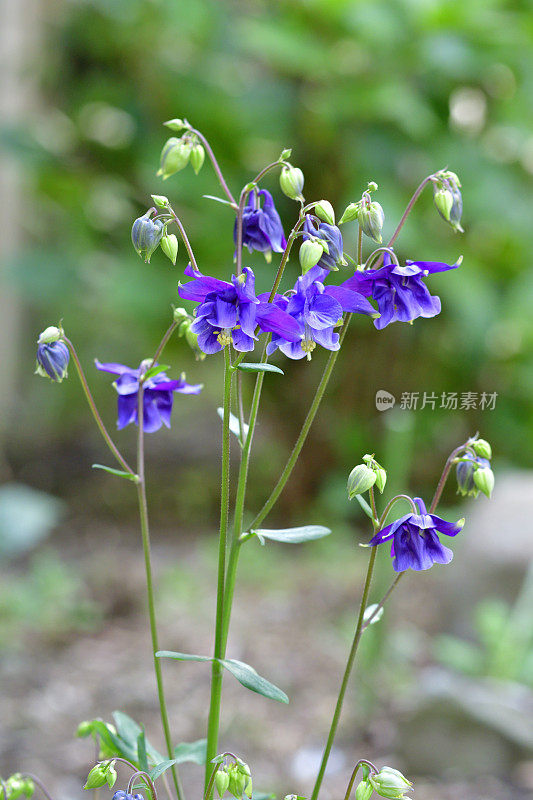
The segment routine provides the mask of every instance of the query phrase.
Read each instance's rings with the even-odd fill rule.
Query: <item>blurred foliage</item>
[[[430,288],[443,298],[443,312],[437,319],[375,331],[365,318],[355,322],[328,397],[283,505],[297,512],[303,498],[338,497],[346,474],[363,452],[376,452],[388,468],[394,459],[403,482],[428,493],[447,451],[477,429],[492,442],[497,461],[526,465],[532,442],[533,338],[533,284],[530,278],[533,152],[530,110],[533,104],[533,21],[529,2],[517,0],[288,0],[284,1],[156,0],[60,0],[44,5],[44,44],[31,65],[37,76],[42,100],[21,127],[3,126],[2,141],[20,161],[26,198],[24,249],[13,258],[11,273],[29,314],[21,364],[32,364],[32,342],[42,328],[63,318],[68,335],[77,343],[106,419],[113,420],[115,398],[104,378],[91,373],[92,358],[135,364],[153,350],[167,324],[186,257],[181,247],[176,271],[160,253],[146,266],[134,254],[129,238],[132,219],[146,209],[151,192],[169,194],[183,218],[202,270],[227,276],[232,268],[232,214],[227,208],[201,197],[218,192],[215,176],[207,163],[197,179],[189,169],[164,184],[154,176],[165,134],[161,121],[183,115],[208,136],[234,192],[284,147],[293,147],[293,162],[306,172],[306,198],[328,197],[339,212],[375,179],[386,216],[385,235],[391,234],[414,188],[425,175],[447,165],[463,179],[465,236],[455,236],[434,211],[429,191],[418,203],[397,245],[401,258],[454,261],[461,252],[465,263],[456,273],[432,277]],[[98,449],[75,377],[58,388],[33,378],[25,368],[15,430],[11,429],[11,456],[16,465],[41,448],[43,462],[49,459],[50,439],[59,436]],[[192,380],[206,382],[205,396],[198,400],[177,398],[173,432],[155,436],[151,450],[183,465],[188,462],[217,470],[218,426],[213,410],[220,394],[220,366],[216,358],[197,365],[181,340],[167,350],[176,373],[185,368]],[[327,354],[321,353],[308,363],[294,363],[284,379],[268,379],[261,455],[255,462],[259,501],[265,494],[296,431]],[[392,392],[499,392],[495,411],[376,412],[373,395],[382,387]],[[296,209],[268,178],[287,230]],[[256,253],[246,261],[257,270],[260,290],[269,285],[271,270]],[[67,470],[42,478],[36,463],[27,474],[56,491]],[[345,247],[353,253],[356,232],[347,225]],[[296,276],[296,258],[291,259],[290,281]],[[408,473],[408,454],[419,453]]]

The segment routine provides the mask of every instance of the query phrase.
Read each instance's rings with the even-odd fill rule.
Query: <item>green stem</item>
[[[366,608],[377,552],[377,548],[373,547],[370,556],[359,612],[355,633],[340,689],[331,725],[319,770],[311,798],[311,800],[316,800],[322,783],[340,719],[343,704],[358,647],[363,630],[364,613]]]
[[[100,432],[111,452],[122,468],[130,474],[135,475],[133,469],[128,465],[111,438],[100,416],[90,390],[82,367],[75,349],[72,343],[67,337],[63,335],[62,339],[67,346],[73,358],[84,393],[92,413]]]
[[[332,352],[329,357],[321,379],[317,388],[314,398],[296,442],[278,481],[270,496],[249,527],[256,528],[265,518],[274,506],[283,490],[293,470],[313,422],[325,392],[339,353],[340,349]],[[347,314],[341,330],[339,344],[342,345],[352,314]]]
[[[143,380],[139,380],[138,403],[137,472],[138,476],[137,488],[141,531],[145,564],[147,596],[154,668],[156,678],[161,720],[169,759],[173,759],[173,748],[164,690],[161,664],[156,655],[159,649],[154,597],[149,525],[145,481],[143,398]],[[176,767],[173,765],[171,769],[178,800],[183,800],[183,792]]]
[[[223,613],[225,584],[226,550],[229,510],[230,447],[230,435],[229,424],[230,420],[232,371],[229,347],[225,346],[224,351],[225,368],[224,373],[224,404],[222,447],[221,504],[219,540],[218,573],[214,659],[219,659],[223,658]],[[212,665],[211,694],[208,723],[207,740],[207,753],[205,777],[205,786],[206,790],[209,781],[211,760],[217,755],[223,667],[218,660],[213,660]]]
[[[198,130],[190,127],[190,131],[195,134],[201,141],[206,151],[223,190],[233,207],[237,208],[237,203],[233,197],[225,180],[221,169],[210,145],[205,136]]]

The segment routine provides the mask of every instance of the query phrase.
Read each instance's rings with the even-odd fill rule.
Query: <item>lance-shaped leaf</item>
[[[139,481],[138,475],[125,471],[120,470],[103,465],[99,464],[92,464],[92,468],[99,469],[107,472],[113,475],[128,479],[136,483]]]
[[[229,430],[238,438],[242,438],[240,436],[240,423],[238,418],[230,412]],[[223,421],[224,414],[224,410],[221,406],[217,410],[218,415]],[[247,436],[249,427],[246,423],[243,427],[244,438]]]
[[[378,604],[371,604],[365,608],[363,618],[363,622],[367,623],[371,625],[376,623],[382,618],[384,611],[383,605],[376,614],[376,609],[378,608]]]
[[[151,367],[145,372],[143,377],[145,382],[151,378],[152,378],[168,369],[170,369],[170,365],[163,365],[155,365]]]
[[[236,368],[240,370],[246,372],[251,372],[255,373],[264,372],[278,373],[283,375],[285,373],[280,368],[272,364],[268,363],[257,363],[241,362]]]
[[[213,657],[190,654],[172,651],[158,651],[156,654],[157,657],[162,658],[171,658],[175,660],[184,661],[190,661],[203,662],[214,661]]]
[[[261,539],[262,538],[280,542],[294,544],[301,543],[322,538],[332,533],[328,527],[317,525],[309,525],[292,528],[274,529],[258,529],[251,532],[256,535]]]
[[[157,764],[149,773],[152,780],[156,780],[170,768],[175,765],[190,762],[202,765],[206,763],[207,739],[201,739],[194,742],[188,743],[182,743],[176,746],[174,750],[174,758],[171,760],[164,760]]]
[[[356,494],[355,497],[365,514],[371,519],[374,519],[371,507],[362,495]]]

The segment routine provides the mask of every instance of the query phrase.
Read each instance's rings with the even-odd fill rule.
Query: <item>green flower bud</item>
[[[360,464],[353,468],[348,478],[347,485],[348,497],[350,501],[357,495],[361,495],[370,489],[376,481],[376,475],[374,471],[364,464]]]
[[[331,225],[335,225],[335,215],[334,210],[330,202],[326,200],[321,200],[315,207],[315,212],[318,217],[325,222]]]
[[[358,218],[360,203],[359,202],[355,203],[350,203],[346,208],[341,218],[340,217],[339,225],[348,222],[352,221]]]
[[[201,144],[197,143],[193,146],[190,157],[191,164],[195,173],[198,174],[202,167],[205,159],[205,152],[204,148]]]
[[[174,137],[170,137],[165,144],[162,150],[160,160],[160,167],[157,173],[158,176],[162,176],[164,180],[186,167],[189,161],[192,149],[192,142]]]
[[[369,202],[362,202],[360,206],[358,215],[359,223],[364,233],[379,244],[382,244],[382,230],[384,222],[384,213],[380,204],[376,201]]]
[[[490,460],[492,457],[492,451],[491,446],[486,440],[482,439],[476,439],[472,444],[473,449],[477,455]]]
[[[250,777],[246,785],[244,792],[247,797],[251,800],[252,798],[253,791],[253,787],[252,778]]]
[[[154,209],[150,209],[147,213],[135,220],[132,226],[131,236],[133,245],[135,250],[141,258],[144,258],[145,263],[149,263],[151,256],[158,246],[163,235],[164,225],[160,219],[150,220]]]
[[[169,203],[169,199],[165,196],[159,195],[151,195],[153,201],[156,206],[160,208],[164,208],[168,207]]]
[[[281,162],[286,161],[291,157],[292,153],[292,149],[290,148],[285,148],[281,153],[278,160]]]
[[[89,773],[85,784],[83,788],[86,789],[102,788],[107,782],[107,764],[101,763],[93,767]]]
[[[113,788],[113,787],[116,782],[118,776],[115,768],[112,762],[106,773],[106,780],[109,788]]]
[[[374,469],[376,477],[376,486],[381,494],[383,493],[386,484],[387,478],[387,474],[385,470],[380,466],[376,466]]]
[[[434,203],[439,213],[446,221],[450,222],[450,213],[452,209],[454,200],[452,193],[446,189],[437,189],[434,193],[433,197]]]
[[[367,190],[369,192],[377,191],[378,187],[378,185],[375,181],[371,181],[368,183]]]
[[[62,333],[60,329],[54,326],[50,326],[41,332],[37,341],[38,344],[49,344],[57,341],[62,338]]]
[[[441,216],[458,232],[463,232],[460,222],[462,214],[463,201],[460,189],[461,183],[457,175],[451,171],[443,170],[435,175],[433,181],[433,187],[435,204]],[[452,204],[448,211],[448,200],[441,200],[440,202],[445,203],[444,208],[444,214],[437,202],[437,195],[443,192],[448,192],[452,200]]]
[[[80,738],[85,738],[91,734],[94,730],[94,726],[92,721],[84,721],[79,724],[76,732],[76,736]]]
[[[201,349],[198,343],[198,338],[197,334],[192,331],[190,327],[192,323],[187,323],[185,331],[185,339],[187,343],[193,352],[195,356],[195,361],[202,361],[206,359],[206,354]]]
[[[284,166],[281,171],[280,176],[280,186],[283,193],[292,200],[303,200],[303,196],[302,194],[304,183],[304,175],[301,169],[291,166]]]
[[[475,486],[489,498],[491,497],[495,482],[493,471],[487,467],[480,467],[474,473],[473,478]]]
[[[163,123],[165,126],[174,131],[178,132],[186,128],[190,128],[189,123],[185,120],[180,119],[176,118],[171,120],[170,120]]]
[[[177,257],[178,249],[178,242],[177,238],[175,234],[168,234],[161,238],[160,245],[162,251],[171,261],[175,266]]]
[[[229,785],[230,777],[226,771],[219,769],[215,775],[215,785],[220,798],[222,798],[227,790]]]
[[[355,796],[355,800],[370,800],[373,793],[373,789],[372,784],[368,781],[361,781],[358,785],[356,789]]]
[[[383,767],[376,775],[371,774],[368,779],[376,793],[382,797],[393,799],[404,798],[405,792],[412,788],[412,783],[405,778],[398,770],[388,767]]]
[[[302,243],[299,252],[299,258],[302,269],[302,273],[304,274],[318,263],[323,254],[324,250],[322,244],[316,240],[308,239]]]
[[[25,794],[25,780],[20,773],[15,773],[7,779],[6,784],[8,792],[8,796],[9,800],[15,800]]]

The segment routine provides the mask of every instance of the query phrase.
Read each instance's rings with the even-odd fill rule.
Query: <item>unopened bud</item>
[[[370,775],[368,779],[376,793],[382,797],[388,798],[392,800],[396,800],[400,798],[404,798],[405,792],[412,788],[412,783],[405,778],[402,773],[393,768],[388,767],[384,767],[376,774]]]
[[[358,218],[360,203],[356,202],[357,203],[351,203],[347,206],[340,219],[339,224],[341,224],[352,221]]]
[[[370,800],[374,790],[371,783],[365,780],[359,783],[356,789],[355,796],[355,800]]]
[[[185,128],[189,128],[190,126],[188,122],[184,120],[177,118],[162,123],[171,130],[179,132]]]
[[[54,326],[50,326],[45,329],[39,336],[38,340],[38,344],[49,344],[57,341],[61,338],[62,334],[59,328]]]
[[[380,204],[376,201],[369,202],[362,202],[360,206],[358,216],[359,222],[364,233],[379,244],[382,242],[382,230],[384,222],[384,213]]]
[[[145,259],[145,263],[149,263],[151,256],[158,246],[163,235],[164,225],[162,221],[157,219],[153,220],[150,217],[153,212],[152,208],[144,215],[136,219],[133,224],[131,234],[132,241],[134,248],[140,257]]]
[[[452,193],[447,189],[437,189],[434,193],[433,197],[435,205],[440,214],[446,221],[450,222],[450,213],[452,209],[454,200]]]
[[[169,205],[169,201],[167,197],[166,196],[158,195],[151,195],[153,201],[156,206],[160,208],[165,208]]]
[[[36,365],[35,373],[43,377],[47,377],[56,382],[60,383],[64,379],[68,377],[68,367],[70,355],[67,345],[62,341],[54,341],[49,344],[45,343],[39,344],[37,348]]]
[[[161,248],[163,252],[171,261],[174,266],[177,258],[178,248],[178,242],[177,238],[175,234],[168,234],[162,237],[160,242]]]
[[[93,722],[89,721],[84,721],[79,724],[76,732],[76,736],[80,738],[85,738],[93,732],[94,728]]]
[[[381,494],[383,493],[386,484],[387,478],[387,474],[385,470],[381,466],[377,466],[374,470],[376,477],[376,486]]]
[[[162,150],[160,160],[160,167],[157,173],[158,176],[162,176],[165,181],[168,178],[184,168],[189,161],[192,149],[192,144],[190,140],[179,139],[175,137],[171,137],[165,144]]]
[[[103,787],[107,781],[107,772],[105,763],[101,763],[93,767],[89,773],[85,784],[83,788],[86,789],[94,789]]]
[[[220,798],[222,798],[228,788],[230,780],[229,774],[225,771],[219,769],[215,775],[215,785]]]
[[[204,148],[201,144],[197,143],[193,147],[190,156],[190,161],[193,168],[195,174],[198,174],[202,167],[205,159],[205,152]]]
[[[472,442],[472,446],[477,455],[487,459],[492,459],[492,451],[491,446],[486,440],[482,439],[478,439]]]
[[[348,478],[347,485],[348,497],[350,501],[357,495],[361,495],[370,489],[376,481],[376,475],[373,470],[364,464],[360,464],[353,468]]]
[[[284,166],[281,171],[280,176],[280,186],[283,193],[292,200],[303,200],[304,175],[301,169],[291,166]]]
[[[315,207],[315,212],[318,217],[325,222],[331,225],[335,225],[335,215],[334,210],[330,202],[326,200],[321,200]]]
[[[309,239],[302,243],[299,252],[299,258],[302,269],[302,273],[304,274],[318,263],[324,252],[323,244],[315,240]]]
[[[489,498],[490,498],[495,484],[494,474],[490,467],[480,467],[474,473],[473,478],[475,486]]]

